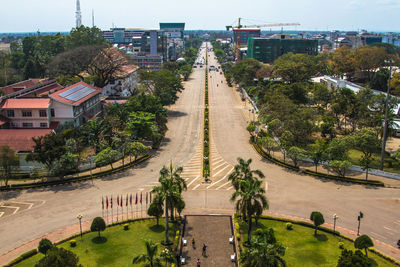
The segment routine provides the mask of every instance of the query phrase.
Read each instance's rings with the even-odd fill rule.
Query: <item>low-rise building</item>
[[[99,117],[102,111],[101,98],[101,93],[103,89],[91,86],[82,81],[58,91],[50,95],[52,102],[51,107],[54,112],[51,116],[54,117],[54,121],[58,121],[61,124],[67,121],[74,121],[75,126],[79,126],[89,120],[95,119]]]
[[[4,99],[11,98],[34,97],[38,97],[47,96],[47,95],[63,88],[64,87],[59,84],[53,79],[30,79],[13,84],[0,88],[2,95],[0,98],[0,101]]]

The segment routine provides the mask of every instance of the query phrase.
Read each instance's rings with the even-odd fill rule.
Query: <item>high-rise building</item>
[[[80,0],[77,0],[76,5],[76,28],[80,27],[82,24],[82,20],[80,6]]]

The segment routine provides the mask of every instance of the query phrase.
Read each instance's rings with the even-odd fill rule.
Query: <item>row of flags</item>
[[[142,192],[140,192],[140,198],[137,192],[136,195],[135,200],[133,200],[133,196],[131,192],[130,196],[129,194],[126,194],[125,201],[123,195],[117,196],[116,202],[117,206],[118,207],[122,207],[125,205],[126,207],[131,206],[140,204],[144,203],[143,196]],[[105,200],[103,196],[102,199],[102,210],[107,209],[110,207],[112,210],[113,206],[113,197],[108,198],[106,195]],[[150,201],[151,204],[152,200],[152,196],[151,192],[146,192],[145,195],[145,202],[146,206]]]

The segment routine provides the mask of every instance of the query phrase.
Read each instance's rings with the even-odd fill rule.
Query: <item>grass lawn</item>
[[[286,230],[286,222],[282,222],[273,220],[260,219],[258,228],[273,227],[277,241],[286,247],[286,252],[284,258],[288,266],[336,266],[339,257],[341,253],[341,249],[339,249],[338,244],[339,242],[343,242],[345,248],[354,250],[354,246],[352,242],[325,232],[319,231],[316,237],[314,235],[314,229],[294,224],[293,225],[293,230]],[[394,266],[393,264],[379,257],[371,252],[367,255],[379,266]],[[247,224],[242,224],[242,237],[243,242],[247,240]],[[253,227],[255,231],[257,228]]]
[[[154,241],[159,244],[158,249],[159,254],[164,247],[160,243],[165,237],[164,225],[164,220],[160,219],[160,226],[156,227],[156,220],[146,220],[129,223],[129,230],[125,231],[123,225],[119,225],[107,228],[104,232],[101,232],[101,236],[106,238],[106,242],[98,242],[94,238],[98,236],[97,232],[83,235],[83,240],[79,237],[75,238],[77,245],[76,247],[71,247],[68,241],[58,246],[74,252],[79,258],[79,263],[86,267],[103,266],[133,266],[132,261],[133,257],[137,255],[145,252],[144,240],[149,239]],[[39,252],[38,254],[16,265],[19,267],[32,267],[43,255]],[[170,240],[174,241],[173,223],[170,226]]]
[[[400,164],[391,158],[387,155],[385,155],[385,166],[389,166],[384,168],[384,170],[389,172],[400,173]],[[354,164],[360,166],[360,159],[363,154],[363,153],[357,150],[353,149],[352,148],[349,152],[350,161]],[[379,169],[380,165],[380,157],[381,159],[380,153],[374,153],[372,157],[373,157],[373,160],[371,164],[371,168],[378,169]]]

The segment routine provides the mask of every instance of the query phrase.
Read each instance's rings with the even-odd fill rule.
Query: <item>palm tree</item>
[[[259,210],[264,210],[269,208],[268,201],[265,195],[265,190],[261,186],[262,181],[257,179],[250,179],[246,180],[239,180],[239,189],[231,195],[231,202],[236,201],[236,210],[238,212],[242,213],[243,217],[248,218],[248,244],[251,240],[252,220],[252,216],[255,214],[259,214]],[[235,200],[239,197],[241,198],[237,201]]]
[[[161,262],[161,258],[157,255],[157,251],[158,249],[157,244],[150,240],[146,240],[145,243],[146,249],[146,253],[141,254],[133,258],[133,259],[132,263],[135,264],[143,262],[147,263],[146,264],[145,266],[156,267],[160,267],[162,266]]]
[[[286,266],[286,262],[283,258],[286,248],[282,245],[276,242],[272,229],[267,229],[257,234],[252,240],[252,242],[246,250],[241,255],[241,261],[244,267],[257,267],[272,266],[276,267],[281,266]]]
[[[239,164],[235,165],[234,170],[230,175],[228,179],[228,180],[232,182],[232,184],[237,191],[239,188],[239,180],[252,180],[257,178],[253,175],[255,175],[262,179],[265,177],[263,173],[259,170],[251,170],[250,165],[252,163],[252,159],[249,159],[246,161],[238,156],[238,163]]]
[[[156,193],[156,197],[158,197],[163,203],[165,200],[165,218],[166,236],[165,243],[169,245],[169,224],[168,209],[171,209],[171,218],[173,214],[174,203],[177,203],[181,197],[181,193],[183,189],[186,189],[186,184],[184,180],[179,176],[183,169],[184,168],[180,167],[174,170],[174,169],[171,163],[169,170],[164,166],[160,171],[160,175],[159,179],[160,185],[153,187],[152,192]]]

